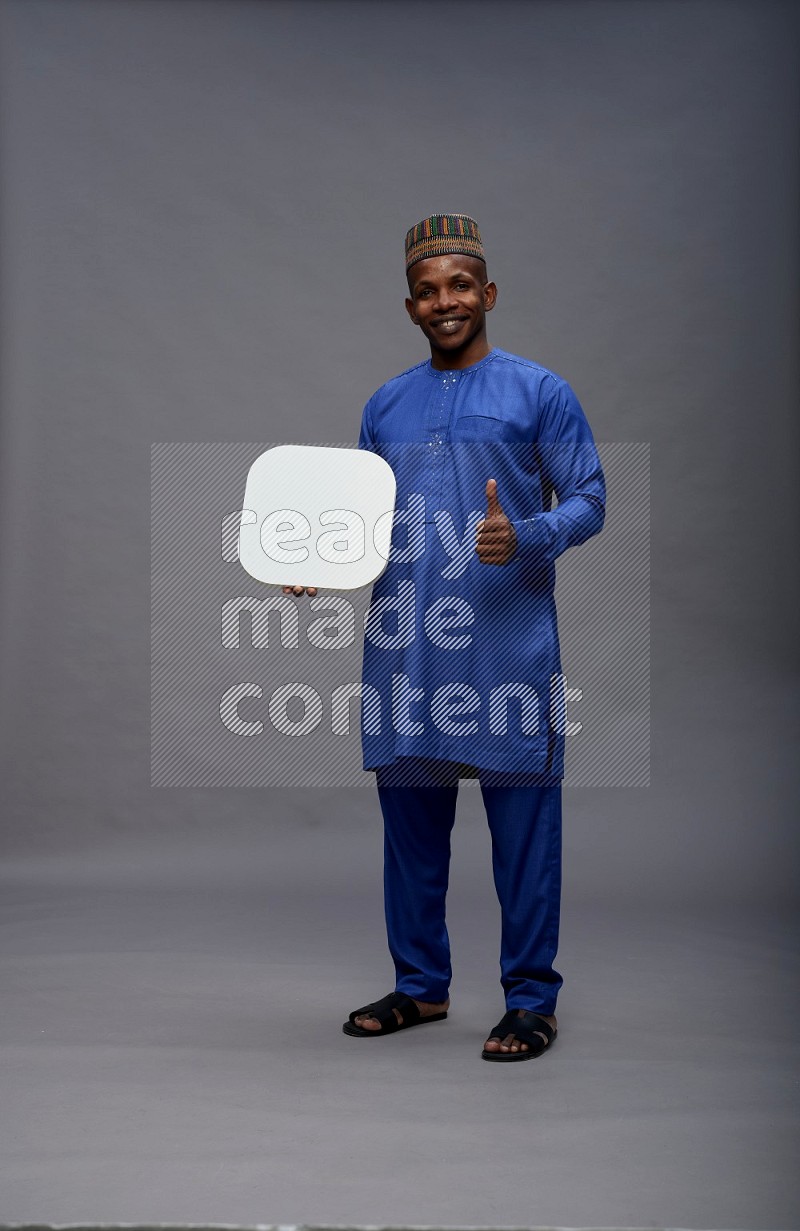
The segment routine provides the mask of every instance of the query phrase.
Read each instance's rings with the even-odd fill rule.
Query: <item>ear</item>
[[[497,288],[495,282],[488,282],[483,286],[484,302],[485,311],[491,311],[495,306],[497,299]]]
[[[413,324],[418,325],[419,323],[414,311],[413,301],[409,298],[405,298],[405,306],[408,314]]]

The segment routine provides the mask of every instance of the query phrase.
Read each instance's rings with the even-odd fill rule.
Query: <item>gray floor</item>
[[[353,1040],[340,1031],[348,1011],[394,986],[383,934],[380,875],[381,842],[372,796],[362,790],[352,807],[338,794],[323,811],[312,797],[303,819],[275,808],[268,826],[220,825],[218,832],[122,834],[72,854],[18,854],[4,865],[2,892],[2,1105],[1,1221],[382,1224],[787,1228],[799,1225],[796,1178],[797,1032],[793,1008],[798,961],[785,909],[710,908],[619,890],[588,895],[578,858],[567,860],[559,967],[566,980],[558,1006],[559,1036],[549,1056],[506,1068],[480,1061],[480,1042],[502,1012],[497,966],[498,910],[490,879],[487,836],[477,788],[470,783],[460,798],[448,915],[455,971],[449,1020],[378,1041]],[[567,816],[579,816],[587,796],[566,793]]]

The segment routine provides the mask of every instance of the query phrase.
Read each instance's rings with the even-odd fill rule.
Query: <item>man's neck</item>
[[[475,339],[461,351],[453,351],[449,352],[439,351],[431,347],[431,364],[434,369],[439,371],[460,370],[471,366],[487,356],[492,350],[485,335],[479,339]]]

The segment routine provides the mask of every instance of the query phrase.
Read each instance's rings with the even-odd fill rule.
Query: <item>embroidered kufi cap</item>
[[[408,231],[405,242],[406,271],[418,261],[433,257],[451,254],[465,254],[486,261],[478,225],[472,217],[462,214],[435,214],[419,222]]]

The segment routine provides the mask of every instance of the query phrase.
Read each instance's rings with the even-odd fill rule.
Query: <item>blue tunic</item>
[[[387,382],[367,401],[358,446],[378,453],[391,465],[397,480],[396,514],[389,565],[375,584],[365,622],[362,698],[363,768],[370,769],[404,756],[425,757],[495,770],[541,774],[554,781],[563,777],[565,712],[555,601],[555,559],[567,548],[581,543],[602,529],[605,512],[605,481],[592,434],[578,399],[564,379],[536,363],[494,348],[483,360],[463,370],[438,371],[426,360]],[[517,552],[506,566],[482,565],[475,551],[475,524],[486,515],[486,482],[496,478],[498,500],[517,533]]]

